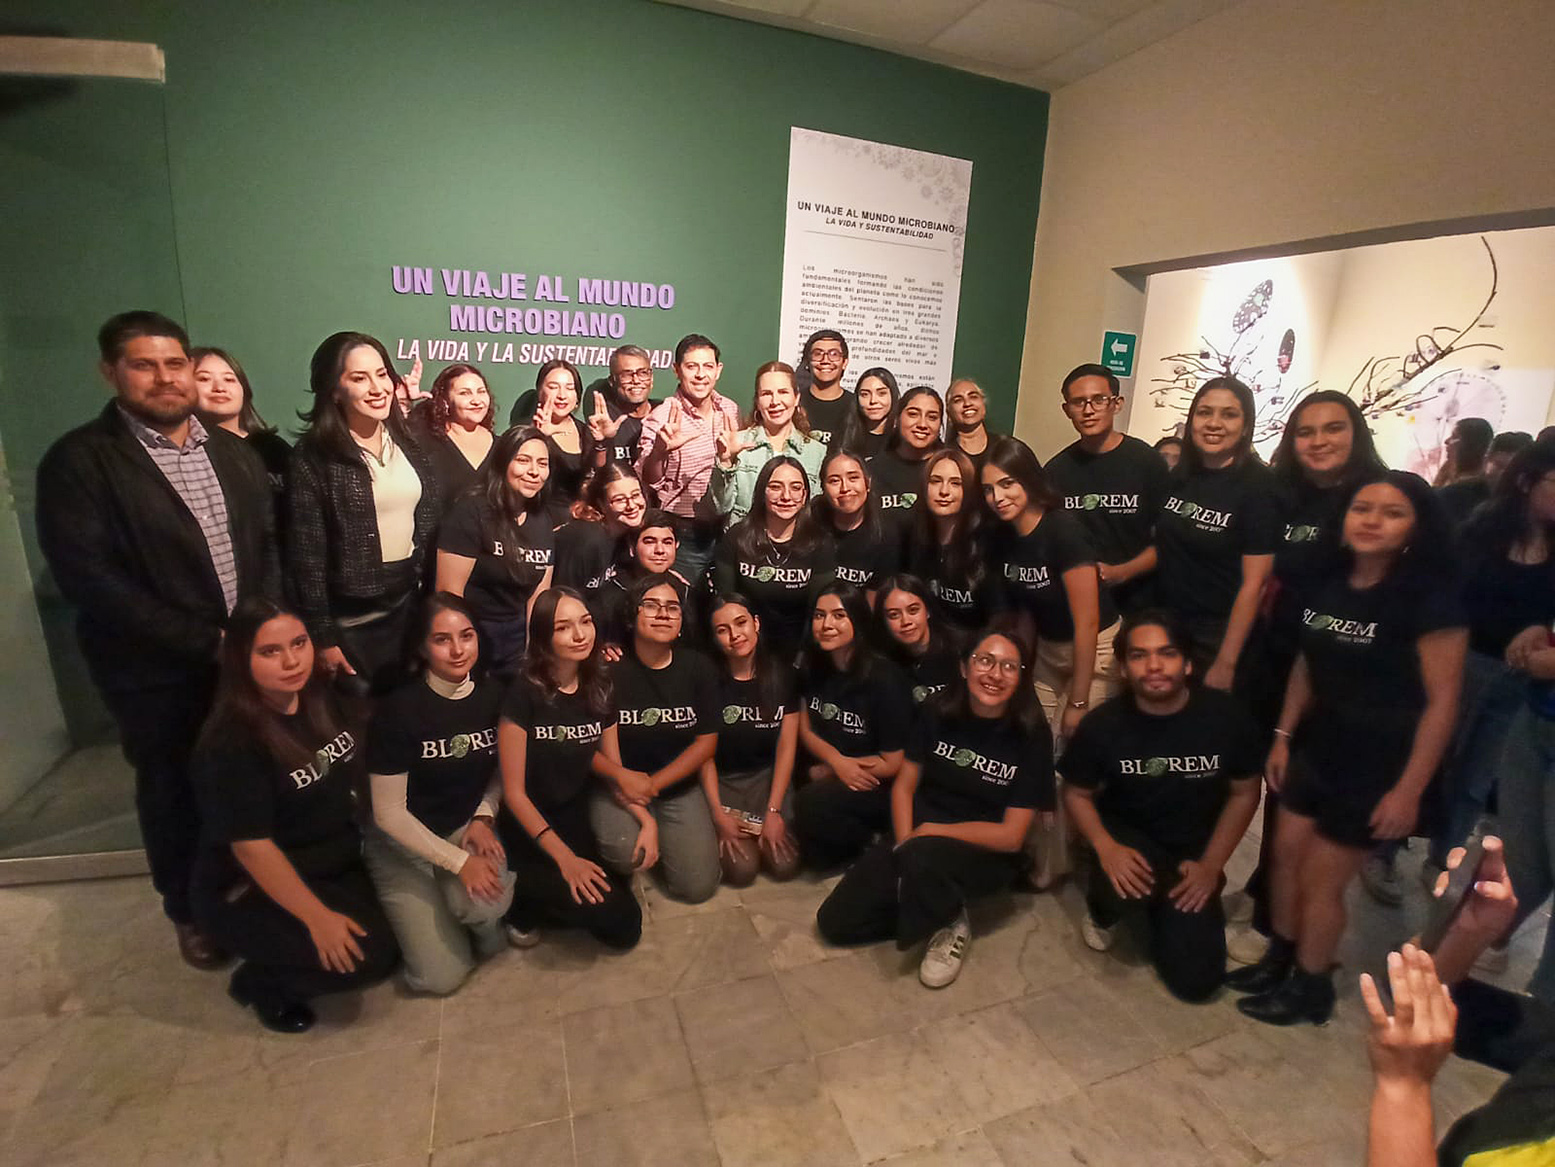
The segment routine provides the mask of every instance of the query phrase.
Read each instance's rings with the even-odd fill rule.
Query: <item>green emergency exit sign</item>
[[[1102,365],[1117,376],[1123,378],[1128,378],[1133,376],[1137,338],[1136,334],[1113,331],[1105,331],[1101,359]]]

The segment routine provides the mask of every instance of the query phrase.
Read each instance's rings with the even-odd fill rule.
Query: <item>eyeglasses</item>
[[[1077,413],[1098,412],[1105,410],[1113,403],[1121,399],[1121,395],[1111,395],[1072,400],[1065,403],[1065,408]]]
[[[609,499],[607,505],[614,510],[627,509],[636,504],[645,503],[645,495],[639,490],[626,495],[618,495]]]
[[[829,350],[811,350],[811,363],[834,363],[844,359],[844,354],[839,348]]]
[[[1024,669],[1024,665],[1017,661],[998,658],[986,653],[972,653],[969,661],[978,668],[984,671],[991,671],[996,668],[1004,677],[1017,677]]]
[[[625,370],[617,371],[614,375],[617,381],[651,380],[653,376],[652,369],[639,369],[635,370]]]
[[[653,598],[646,598],[641,601],[640,609],[652,615],[666,615],[677,616],[681,614],[682,606],[678,601],[663,601]]]

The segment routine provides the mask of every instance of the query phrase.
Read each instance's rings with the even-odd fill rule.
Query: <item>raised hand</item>
[[[588,419],[589,429],[597,444],[603,444],[616,435],[624,421],[625,415],[612,420],[610,416],[602,393],[596,390],[594,394],[594,410]]]
[[[715,438],[717,458],[720,464],[731,469],[736,463],[741,452],[752,447],[754,443],[745,441],[744,432],[732,426],[727,414],[720,410],[716,416]]]
[[[678,398],[670,401],[665,420],[658,433],[657,440],[666,452],[672,452],[682,447],[696,435],[685,422],[681,403]]]

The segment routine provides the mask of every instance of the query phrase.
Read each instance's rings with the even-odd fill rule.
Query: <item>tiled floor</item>
[[[532,1165],[923,1165],[1332,1165],[1361,1163],[1369,1085],[1353,971],[1418,925],[1423,903],[1416,887],[1405,909],[1376,910],[1358,896],[1337,1020],[1325,1029],[1273,1030],[1244,1021],[1226,997],[1197,1008],[1175,1003],[1137,962],[1087,951],[1076,938],[1077,893],[1011,897],[985,905],[961,980],[938,993],[917,984],[915,959],[886,946],[840,953],[816,942],[812,919],[826,884],[761,884],[688,909],[647,888],[645,940],[632,954],[608,955],[581,938],[549,937],[536,949],[499,955],[447,1001],[411,998],[394,986],[324,1004],[322,1024],[306,1037],[271,1036],[224,997],[224,974],[200,974],[182,967],[144,879],[0,890],[0,1131],[4,1164],[306,1165],[310,1167]],[[1436,1089],[1443,1123],[1489,1096],[1500,1076],[1453,1059]],[[1544,918],[1517,939],[1508,984],[1527,977]]]

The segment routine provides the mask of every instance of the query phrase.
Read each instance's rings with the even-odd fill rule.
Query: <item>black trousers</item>
[[[233,901],[213,889],[199,889],[195,904],[200,924],[220,945],[237,954],[243,962],[233,975],[233,985],[260,1003],[291,1004],[319,996],[364,987],[387,978],[398,964],[400,953],[392,927],[383,911],[364,865],[358,864],[331,878],[305,878],[308,887],[326,906],[355,920],[368,934],[354,938],[364,953],[353,972],[343,974],[324,969],[307,928],[254,885]]]
[[[123,752],[134,771],[137,816],[154,888],[161,895],[165,914],[177,924],[193,923],[190,893],[191,876],[200,834],[199,812],[189,773],[190,757],[199,731],[211,707],[216,678],[214,661],[208,671],[192,672],[184,683],[130,691],[104,692],[104,700],[118,725]]]
[[[813,866],[823,868],[840,866],[854,859],[868,846],[876,834],[891,832],[891,787],[889,782],[867,791],[854,791],[833,776],[809,782],[796,793],[794,805],[794,826],[803,859]]]
[[[1016,872],[1017,856],[985,848],[959,840],[933,836],[913,839],[898,849],[888,837],[876,843],[850,868],[817,911],[817,924],[822,937],[834,945],[870,943],[894,937],[902,950],[929,938],[936,930],[948,926],[969,901],[1009,887]]]
[[[609,886],[601,903],[577,902],[553,859],[531,839],[505,806],[499,817],[499,833],[516,878],[513,901],[507,919],[525,932],[541,925],[584,930],[608,948],[632,949],[641,937],[641,908],[627,878],[607,874]],[[565,807],[544,811],[547,823],[577,855],[605,868],[587,813],[588,797],[583,795]]]
[[[1149,956],[1158,975],[1175,996],[1190,1003],[1206,1000],[1224,981],[1226,959],[1224,911],[1219,890],[1199,912],[1180,912],[1168,895],[1181,878],[1177,865],[1194,856],[1171,854],[1140,831],[1105,824],[1115,840],[1144,854],[1153,869],[1154,881],[1151,894],[1138,900],[1120,897],[1098,862],[1093,862],[1085,899],[1092,918],[1101,927],[1110,928],[1128,914],[1143,914],[1149,935]]]

